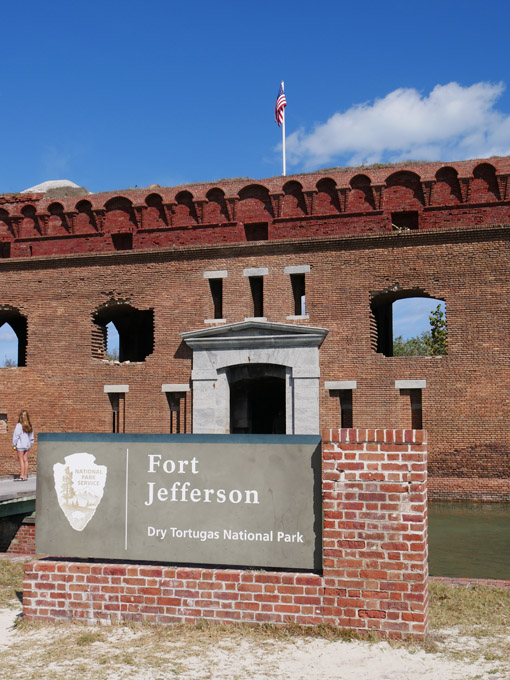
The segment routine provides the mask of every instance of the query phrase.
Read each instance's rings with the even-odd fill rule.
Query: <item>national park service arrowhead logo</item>
[[[103,495],[107,474],[107,466],[95,464],[95,456],[88,453],[75,453],[65,457],[65,463],[56,463],[53,467],[55,488],[60,506],[72,528],[78,531],[82,531],[94,515]]]

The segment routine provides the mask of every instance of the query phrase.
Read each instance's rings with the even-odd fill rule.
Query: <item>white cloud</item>
[[[344,164],[355,165],[404,160],[452,160],[510,154],[510,116],[495,109],[495,104],[504,90],[504,85],[482,82],[466,87],[454,82],[445,85],[437,85],[427,97],[413,88],[400,88],[375,101],[356,105],[344,112],[336,112],[327,122],[317,124],[310,133],[301,128],[287,137],[288,160],[292,164],[302,163],[309,169],[322,165],[341,157]]]

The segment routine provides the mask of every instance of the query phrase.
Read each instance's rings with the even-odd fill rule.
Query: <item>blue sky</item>
[[[362,3],[324,0],[321,4],[261,1],[249,4],[228,1],[181,3],[156,1],[108,0],[73,3],[56,0],[45,3],[28,1],[21,4],[6,3],[2,10],[2,40],[0,44],[0,82],[3,161],[0,165],[0,193],[17,192],[46,180],[67,178],[95,192],[159,184],[164,186],[234,177],[261,178],[281,174],[280,131],[274,120],[274,104],[280,80],[286,81],[287,174],[340,165],[403,160],[454,160],[510,153],[510,81],[507,52],[510,3],[503,2],[493,7],[475,0],[430,0],[425,4],[411,0],[366,0]]]

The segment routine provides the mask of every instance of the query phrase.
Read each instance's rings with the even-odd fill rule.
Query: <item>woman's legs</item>
[[[24,451],[23,454],[23,460],[24,470],[23,477],[25,480],[28,479],[28,451]]]
[[[23,451],[17,450],[18,458],[20,469],[20,479],[28,479],[28,451]]]
[[[18,459],[20,470],[19,478],[22,479],[24,478],[24,451],[17,450]]]

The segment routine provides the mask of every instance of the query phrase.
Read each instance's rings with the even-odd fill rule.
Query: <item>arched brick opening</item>
[[[16,309],[7,305],[5,306],[0,306],[0,328],[7,323],[16,335],[18,343],[17,356],[17,366],[22,367],[26,366],[27,342],[28,335],[27,330],[27,318]]]
[[[395,289],[377,292],[372,294],[370,305],[371,319],[371,342],[373,350],[387,357],[394,357],[393,344],[393,317],[394,313],[393,306],[395,302],[406,299],[421,298],[429,299],[432,307],[436,304],[444,301],[429,294],[425,291],[420,289],[399,289]]]
[[[119,362],[142,362],[154,351],[154,314],[152,309],[146,310],[139,310],[126,303],[116,303],[106,305],[97,310],[93,316],[92,347],[92,357],[102,359],[107,359],[107,327],[109,323],[113,323],[119,335]]]

